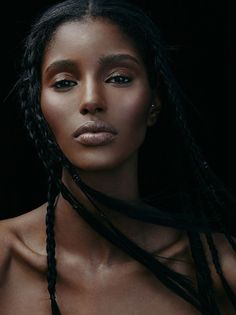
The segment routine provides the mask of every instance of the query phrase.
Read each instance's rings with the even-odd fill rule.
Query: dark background
[[[233,81],[235,66],[235,45],[233,37],[234,32],[230,20],[223,24],[223,6],[221,2],[205,0],[192,1],[186,0],[162,0],[155,1],[155,5],[146,1],[136,1],[152,14],[168,42],[177,47],[172,56],[172,65],[176,76],[188,98],[199,113],[194,112],[190,104],[188,115],[192,131],[211,166],[216,173],[230,189],[236,191],[235,174],[235,138],[236,132],[234,110],[235,104],[233,94],[234,88]],[[21,54],[22,42],[28,31],[34,16],[53,1],[22,1],[19,3],[6,3],[4,11],[7,17],[6,22],[1,21],[1,50],[2,54],[1,61],[1,164],[1,202],[0,219],[12,217],[28,211],[38,206],[46,200],[46,174],[24,129],[16,94],[8,95],[16,82]],[[231,214],[234,218],[234,208]]]

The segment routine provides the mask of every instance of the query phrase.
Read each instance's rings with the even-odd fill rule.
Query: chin
[[[103,172],[110,171],[114,170],[114,171],[124,167],[128,162],[129,166],[131,161],[131,156],[123,156],[122,154],[118,155],[119,154],[111,155],[108,154],[104,155],[94,154],[91,156],[87,156],[83,158],[80,155],[80,158],[76,159],[70,160],[73,165],[78,169],[78,173],[79,171],[86,172]]]
[[[79,161],[77,160],[71,161],[72,163],[78,170],[86,172],[107,171],[114,170],[123,164],[124,163],[123,159],[122,161],[118,161],[117,159],[100,159],[96,158],[90,159],[86,158],[88,159],[83,159],[83,161]]]

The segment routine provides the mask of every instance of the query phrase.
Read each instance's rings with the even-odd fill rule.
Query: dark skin
[[[85,20],[87,21],[68,23],[60,26],[45,53],[42,66],[42,83],[41,102],[42,110],[62,150],[77,168],[83,180],[93,187],[112,196],[128,200],[139,201],[137,174],[137,160],[138,150],[144,139],[147,128],[156,122],[160,108],[158,93],[150,89],[145,68],[141,58],[131,41],[114,25],[102,20]],[[58,276],[56,289],[58,302],[62,315],[118,315],[122,314],[133,315],[155,314],[162,315],[194,315],[200,314],[195,308],[162,285],[148,270],[107,241],[86,224],[63,198],[59,195],[57,201],[55,226],[56,250]],[[46,204],[22,216],[0,222],[0,308],[4,315],[26,314],[43,315],[51,315],[46,276],[47,267],[45,241],[45,227]],[[145,250],[174,260],[157,258],[163,263],[175,270],[190,277],[195,281],[194,267],[186,233],[175,229],[147,224],[113,214],[111,209],[102,208],[118,228]],[[118,130],[115,140],[106,145],[93,147],[75,142],[71,135],[78,126],[87,121],[96,119],[108,122]],[[218,248],[223,271],[232,288],[236,291],[236,256],[220,234],[215,234],[214,238]],[[219,279],[207,254],[222,314],[235,314],[224,295]],[[96,211],[64,169],[62,178],[67,187],[92,211]],[[104,63],[99,62],[100,58],[112,55],[127,55],[118,60]]]

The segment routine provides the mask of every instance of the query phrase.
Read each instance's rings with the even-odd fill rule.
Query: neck
[[[70,204],[59,194],[56,210],[56,220],[55,227],[57,246],[68,253],[72,253],[79,257],[83,257],[88,261],[92,262],[96,261],[98,264],[110,264],[111,262],[130,259],[127,255],[107,241],[103,237],[97,233],[73,210]],[[174,229],[145,223],[117,214],[113,215],[112,209],[104,209],[103,205],[98,205],[100,209],[104,210],[115,226],[130,239],[143,248],[150,252],[159,252],[165,249],[179,241],[181,233]],[[137,164],[133,163],[130,167],[117,170],[98,172],[79,172],[81,179],[89,186],[115,198],[119,198],[125,200],[138,200],[139,196],[138,192],[137,173]],[[62,181],[79,201],[90,211],[97,211],[81,190],[73,181],[67,171],[63,170]]]
[[[122,165],[117,168],[101,170],[96,170],[88,171],[78,170],[79,175],[82,180],[89,186],[95,189],[112,197],[124,200],[138,200],[139,196],[137,168],[138,161],[137,160],[137,156],[132,157]],[[71,188],[75,194],[80,194],[80,191],[76,185],[72,181],[70,176],[67,171],[63,171],[62,178],[63,182]]]

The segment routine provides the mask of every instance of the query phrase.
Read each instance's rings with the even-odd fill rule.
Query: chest
[[[57,295],[57,301],[62,315],[119,315],[123,314],[130,315],[167,315],[171,314],[180,315],[200,315],[200,313],[191,305],[170,291],[148,272],[139,270],[130,272],[120,270],[110,272],[102,270],[96,273],[88,275],[86,269],[80,269],[76,270],[69,269],[60,273],[60,267],[56,289]],[[18,315],[32,314],[37,315],[51,315],[50,303],[47,286],[46,274],[42,274],[23,266],[19,268],[14,268],[14,272],[9,275],[5,284],[1,289],[0,300],[0,306],[4,315],[16,315],[16,309]],[[233,315],[227,305],[222,305],[221,310],[224,315],[226,310],[228,315]]]
[[[182,315],[200,315],[191,305],[180,298],[169,290],[148,272],[144,270],[141,271],[125,272],[121,270],[116,273],[107,274],[104,271],[91,277],[77,275],[73,275],[74,281],[68,275],[63,279],[58,279],[57,292],[57,296],[58,304],[63,315],[119,315],[123,314],[130,315],[165,315],[169,314]]]
[[[62,315],[119,315],[123,314],[130,315],[165,315],[169,314],[182,315],[200,315],[191,305],[180,298],[175,294],[171,292],[147,271],[141,271],[125,272],[121,270],[114,273],[114,271],[101,271],[88,276],[86,270],[79,270],[76,272],[68,269],[67,273],[59,271],[56,289],[57,301]],[[3,291],[4,293],[0,299],[0,305],[4,315],[15,315],[16,309],[18,315],[32,314],[37,315],[51,315],[50,302],[47,287],[46,275],[40,275],[32,271],[25,270],[25,272],[15,273],[10,276]]]

